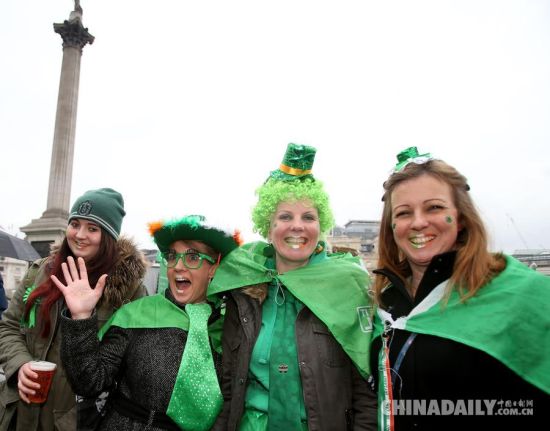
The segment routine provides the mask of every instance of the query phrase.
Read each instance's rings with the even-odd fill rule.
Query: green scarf
[[[100,341],[111,326],[116,326],[129,329],[146,328],[166,328],[173,327],[182,329],[188,331],[189,327],[189,318],[186,312],[165,297],[163,293],[150,296],[144,297],[130,303],[126,304],[115,313],[111,317],[101,328],[98,333],[98,337]],[[208,328],[210,337],[212,344],[217,352],[221,353],[221,339],[223,323],[223,317],[213,322]]]
[[[455,289],[451,292],[448,302],[444,304],[447,282],[440,284],[419,304],[409,314],[394,321],[387,312],[379,309],[376,317],[373,339],[383,333],[383,320],[392,327],[422,334],[428,334],[453,340],[480,350],[494,357],[516,373],[526,381],[550,394],[550,315],[547,308],[550,303],[550,278],[530,269],[512,257],[506,256],[507,266],[501,273],[464,303]],[[387,412],[379,412],[379,419],[386,420]],[[379,369],[381,382],[384,377],[384,366]],[[383,351],[379,359],[384,360]]]
[[[366,377],[371,373],[368,359],[372,327],[370,320],[370,312],[372,306],[367,294],[369,277],[359,258],[346,254],[329,255],[318,263],[302,267],[279,276],[276,271],[266,267],[267,258],[264,252],[268,244],[264,242],[254,242],[239,247],[223,259],[207,292],[208,297],[214,301],[216,294],[239,288],[262,283],[269,283],[277,278],[295,297],[306,305],[328,328],[362,374]]]

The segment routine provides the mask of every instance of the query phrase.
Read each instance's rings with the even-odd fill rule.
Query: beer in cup
[[[30,402],[35,403],[43,403],[46,401],[56,368],[56,364],[51,362],[45,361],[30,361],[30,368],[39,375],[34,381],[40,384],[40,388],[35,389],[35,394],[28,396]]]

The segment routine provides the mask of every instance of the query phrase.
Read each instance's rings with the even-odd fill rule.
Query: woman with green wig
[[[316,150],[308,146],[289,144],[282,163],[257,191],[258,201],[252,214],[255,230],[268,240],[246,244],[228,255],[221,264],[207,292],[210,299],[223,298],[226,304],[224,331],[222,339],[223,353],[222,393],[224,400],[223,408],[214,426],[213,430],[265,431],[270,430],[293,431],[364,430],[376,428],[376,398],[369,385],[368,351],[372,329],[367,289],[369,277],[360,260],[348,254],[329,254],[325,243],[320,239],[333,227],[333,217],[327,194],[311,172]]]

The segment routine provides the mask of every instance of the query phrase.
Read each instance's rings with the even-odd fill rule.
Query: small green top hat
[[[271,172],[269,178],[282,181],[289,181],[297,179],[314,178],[312,174],[312,168],[315,156],[316,150],[314,147],[289,143],[286,150],[283,160],[278,169]]]
[[[421,164],[433,159],[430,153],[420,154],[418,152],[417,147],[409,147],[397,154],[398,162],[394,168],[394,172],[398,172],[402,170],[410,163]]]
[[[161,252],[165,252],[169,250],[170,245],[177,240],[192,240],[201,241],[208,245],[224,256],[234,249],[241,245],[242,241],[238,230],[231,231],[207,224],[205,216],[199,215],[189,215],[178,219],[152,222],[148,224],[150,233]]]

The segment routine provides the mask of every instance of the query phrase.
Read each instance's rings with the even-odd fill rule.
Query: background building
[[[159,282],[160,272],[160,265],[157,258],[158,250],[154,249],[141,249],[147,262],[147,269],[144,278],[143,282],[146,288],[149,295],[153,295],[157,293],[158,286]]]
[[[349,220],[343,227],[339,226],[335,226],[327,237],[327,241],[333,251],[348,251],[355,255],[360,255],[369,271],[376,267],[377,257],[378,236],[380,225],[380,221],[364,220]]]
[[[29,266],[28,262],[8,257],[0,257],[0,272],[4,281],[4,288],[7,298],[10,300],[14,292],[23,278]]]
[[[516,251],[511,255],[531,268],[546,275],[550,276],[550,249],[521,249]]]

